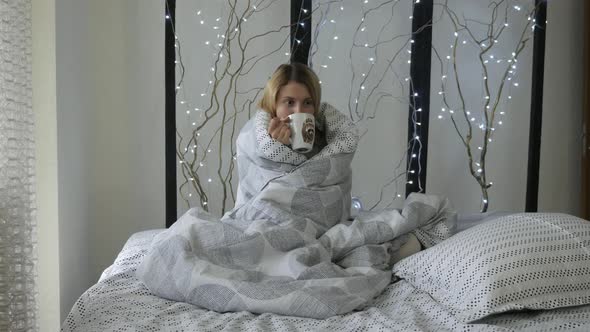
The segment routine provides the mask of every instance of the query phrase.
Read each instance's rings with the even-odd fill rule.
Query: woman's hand
[[[270,121],[268,131],[269,135],[273,138],[286,145],[290,144],[290,140],[291,132],[289,124],[290,120],[288,117],[282,120],[277,117],[273,117]]]

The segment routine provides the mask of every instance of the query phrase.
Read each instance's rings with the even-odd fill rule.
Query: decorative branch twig
[[[498,47],[498,41],[509,25],[509,14],[510,4],[504,0],[490,3],[491,12],[489,22],[464,18],[460,19],[456,12],[448,6],[448,0],[445,0],[440,6],[454,27],[455,35],[452,46],[452,56],[448,56],[454,79],[451,83],[446,84],[445,66],[439,52],[433,47],[434,53],[440,64],[441,72],[441,91],[443,104],[449,112],[452,124],[466,151],[469,171],[480,187],[482,195],[481,212],[486,212],[489,207],[489,195],[488,190],[493,184],[486,179],[486,159],[495,129],[497,115],[499,106],[503,97],[506,82],[512,79],[514,72],[513,70],[520,54],[525,48],[529,39],[528,33],[533,22],[530,18],[534,12],[534,8],[529,14],[529,19],[524,27],[509,59],[494,59],[490,52]],[[467,83],[460,72],[461,62],[457,53],[459,48],[459,37],[460,33],[465,33],[477,48],[476,57],[481,70],[485,100],[479,111],[484,121],[478,126],[483,132],[482,142],[476,145],[480,156],[476,156],[473,144],[475,139],[473,126],[476,119],[472,113],[479,106],[469,107],[464,91],[464,87]],[[495,66],[500,66],[501,61],[506,63],[499,81],[492,83],[489,74],[490,58]],[[477,24],[484,27],[486,31],[484,37],[479,37],[469,23]],[[448,97],[451,88],[457,91],[458,99],[453,107]],[[460,112],[466,128],[462,130],[455,117],[455,110]]]

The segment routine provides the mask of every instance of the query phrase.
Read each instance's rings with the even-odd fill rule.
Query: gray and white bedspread
[[[237,156],[240,179],[236,206],[220,220],[199,209],[190,209],[169,229],[156,237],[147,256],[138,269],[138,276],[152,293],[167,299],[189,303],[218,312],[247,311],[254,313],[269,313],[322,319],[362,308],[383,291],[391,281],[392,254],[403,245],[411,231],[420,230],[416,235],[427,247],[449,236],[456,217],[447,200],[434,196],[415,194],[408,197],[401,211],[394,209],[362,214],[349,222],[351,175],[350,166],[358,141],[356,128],[345,116],[327,104],[323,104],[316,116],[319,130],[325,139],[318,153],[309,159],[274,140],[267,134],[269,115],[261,111],[244,127],[237,140]]]
[[[144,259],[153,237],[163,230],[135,233],[128,241],[113,264],[103,274],[100,280],[79,298],[64,321],[61,331],[67,332],[140,331],[198,331],[207,332],[228,331],[251,332],[278,331],[405,331],[529,331],[533,332],[558,331],[590,331],[590,305],[552,310],[502,314],[474,324],[463,324],[447,311],[443,305],[433,300],[430,295],[415,288],[404,280],[391,284],[364,310],[331,317],[324,320],[268,314],[257,315],[244,311],[240,312],[220,313],[203,309],[190,304],[166,300],[152,294],[136,276],[136,267]]]

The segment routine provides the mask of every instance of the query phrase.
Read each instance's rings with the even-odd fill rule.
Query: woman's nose
[[[294,113],[301,113],[303,109],[302,105],[300,103],[296,103],[294,107]]]

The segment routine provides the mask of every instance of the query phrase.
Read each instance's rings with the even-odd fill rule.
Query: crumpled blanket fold
[[[235,207],[219,219],[198,208],[190,209],[170,228],[155,238],[145,259],[138,268],[137,275],[152,293],[167,299],[185,302],[219,312],[246,311],[257,313],[272,313],[321,319],[363,308],[391,282],[392,256],[412,231],[427,247],[451,235],[456,216],[447,200],[436,196],[417,194],[410,195],[401,210],[393,209],[363,213],[350,221],[351,162],[357,146],[358,136],[354,124],[332,106],[323,103],[316,115],[316,124],[322,138],[317,142],[313,156],[309,158],[288,148],[270,137],[267,132],[270,115],[261,111],[243,127],[237,141],[239,183]]]

